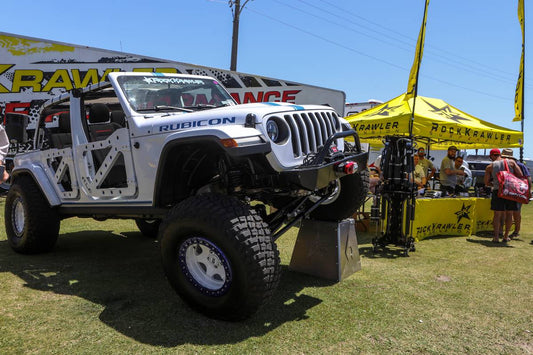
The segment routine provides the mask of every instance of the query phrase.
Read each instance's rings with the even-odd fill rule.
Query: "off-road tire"
[[[365,169],[360,172],[342,177],[340,180],[340,191],[335,200],[330,203],[325,202],[311,213],[310,216],[315,219],[329,221],[339,221],[352,216],[364,203],[368,195],[369,187],[369,175],[368,170]]]
[[[235,198],[223,195],[205,194],[188,198],[173,208],[163,222],[160,229],[163,268],[170,283],[180,296],[194,309],[210,317],[232,321],[242,320],[249,317],[258,310],[261,305],[269,299],[279,282],[281,272],[279,253],[270,233],[268,226],[251,207]],[[207,275],[215,270],[212,276]]]
[[[46,252],[51,250],[55,245],[59,234],[60,224],[60,219],[57,210],[51,207],[34,181],[30,176],[24,175],[15,178],[6,197],[5,208],[5,224],[8,242],[12,249],[18,253],[27,254],[33,254]]]
[[[157,238],[161,221],[162,220],[156,219],[138,219],[140,218],[136,219],[135,220],[136,225],[141,233],[145,236],[149,238],[153,238],[153,239]]]

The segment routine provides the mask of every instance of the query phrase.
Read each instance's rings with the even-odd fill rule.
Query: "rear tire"
[[[153,238],[153,239],[157,238],[161,221],[162,220],[156,219],[142,219],[136,218],[135,222],[138,228],[143,235],[149,238]]]
[[[339,221],[352,216],[364,203],[368,195],[369,187],[369,172],[365,168],[362,172],[347,175],[339,179],[340,182],[338,187],[337,195],[332,196],[331,202],[325,201],[309,215],[315,219],[329,221]]]
[[[161,225],[161,240],[162,260],[165,273],[170,283],[180,296],[194,309],[210,317],[233,321],[249,318],[271,295],[279,282],[280,274],[280,264],[279,253],[267,225],[253,209],[235,198],[223,195],[207,194],[190,197],[175,206]]]
[[[59,234],[60,224],[60,219],[56,209],[51,207],[39,188],[30,176],[24,175],[16,178],[12,184],[6,198],[5,207],[5,224],[8,242],[12,249],[18,253],[29,254],[41,253],[49,251],[54,247]]]

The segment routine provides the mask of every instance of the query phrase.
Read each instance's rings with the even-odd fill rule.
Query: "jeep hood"
[[[171,132],[190,130],[211,129],[222,126],[233,125],[238,125],[243,126],[246,121],[246,117],[250,114],[254,115],[254,124],[259,124],[266,115],[286,113],[297,111],[314,110],[328,110],[331,108],[318,105],[298,105],[287,103],[268,102],[264,103],[254,103],[201,110],[193,112],[162,112],[136,115],[132,118],[136,121],[136,132],[132,132],[135,137],[154,134],[163,134]]]

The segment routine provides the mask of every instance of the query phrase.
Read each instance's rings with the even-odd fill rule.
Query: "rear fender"
[[[53,184],[49,180],[47,175],[43,168],[39,165],[31,164],[31,166],[27,165],[16,166],[18,167],[10,174],[12,175],[11,180],[12,182],[16,180],[17,176],[27,175],[31,176],[49,203],[51,207],[59,206],[61,203],[61,201],[55,190]]]

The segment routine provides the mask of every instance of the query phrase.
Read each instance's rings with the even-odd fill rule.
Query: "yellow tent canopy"
[[[432,149],[447,149],[449,145],[454,145],[461,149],[478,149],[499,147],[500,148],[508,147],[515,148],[523,145],[523,132],[512,130],[486,122],[459,110],[440,99],[417,96],[413,126],[413,138],[417,141],[431,145]],[[405,102],[405,93],[393,99],[369,110],[346,117],[349,123],[358,134],[362,142],[367,142],[373,145],[381,145],[384,136],[409,136],[409,125],[412,115],[413,97]]]

